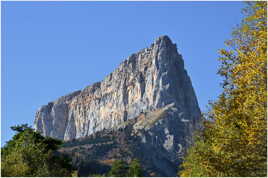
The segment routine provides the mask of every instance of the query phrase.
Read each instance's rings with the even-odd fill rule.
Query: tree
[[[139,160],[135,159],[133,160],[132,160],[129,166],[128,175],[128,177],[142,177],[143,175],[143,171],[141,166]]]
[[[2,155],[1,164],[1,170],[2,176],[38,176],[42,177],[49,176],[71,176],[72,167],[70,163],[71,160],[67,157],[63,155],[56,152],[62,142],[48,137],[44,137],[25,124],[24,125],[11,127],[11,129],[17,132],[13,137],[1,150],[1,157]]]
[[[241,24],[233,33],[233,39],[226,42],[229,48],[220,50],[221,57],[218,59],[222,62],[219,70],[219,74],[224,77],[223,86],[223,92],[219,97],[217,101],[211,104],[211,109],[205,122],[204,127],[196,138],[193,146],[189,150],[182,165],[182,170],[179,176],[238,176],[266,176],[267,172],[267,116],[266,112],[267,106],[267,19],[267,3],[259,1],[247,2],[247,8],[244,9],[245,17]]]
[[[108,174],[108,176],[113,177],[125,177],[129,175],[127,175],[128,173],[128,167],[127,163],[121,160],[116,160],[113,164],[111,169]]]

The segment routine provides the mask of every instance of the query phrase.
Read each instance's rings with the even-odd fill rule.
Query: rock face
[[[190,142],[193,131],[198,125],[201,116],[196,97],[189,77],[184,67],[184,63],[182,57],[177,51],[176,44],[173,44],[168,36],[161,36],[148,48],[146,48],[132,55],[120,64],[118,68],[103,80],[81,90],[62,97],[55,101],[41,107],[37,112],[34,124],[36,130],[40,132],[44,135],[64,140],[69,140],[81,138],[91,135],[99,131],[108,130],[118,130],[123,129],[133,120],[132,135],[138,135],[142,143],[157,145],[156,147],[167,152],[166,159],[172,162],[176,162],[182,156]],[[158,167],[164,166],[159,163]]]

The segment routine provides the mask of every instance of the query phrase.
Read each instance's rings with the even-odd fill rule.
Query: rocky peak
[[[173,44],[168,36],[161,36],[149,47],[142,50],[132,55],[122,62],[116,70],[108,75],[100,82],[95,83],[81,90],[62,97],[41,107],[37,112],[34,123],[35,129],[44,135],[67,141],[86,138],[100,132],[106,133],[106,131],[116,132],[122,129],[129,128],[126,139],[138,138],[132,148],[136,149],[135,145],[139,145],[139,151],[134,154],[144,161],[149,160],[148,164],[152,169],[160,171],[159,175],[169,175],[176,176],[176,169],[180,160],[191,141],[193,130],[197,127],[201,115],[191,81],[185,69],[182,57],[177,51],[176,44]],[[151,154],[152,148],[156,154]],[[123,131],[123,135],[127,134]]]
[[[173,44],[169,37],[166,35],[164,35],[159,37],[155,40],[154,44],[156,45],[160,45],[158,46],[164,47],[173,46]]]
[[[122,124],[145,113],[152,113],[169,105],[173,105],[165,112],[171,113],[176,120],[177,126],[173,125],[169,130],[177,130],[178,133],[181,128],[185,135],[191,135],[191,130],[195,127],[197,122],[200,117],[200,112],[194,91],[192,87],[190,79],[185,71],[182,57],[177,51],[176,44],[173,44],[168,36],[159,36],[151,46],[133,54],[120,64],[117,69],[102,80],[81,90],[62,97],[55,101],[43,106],[37,111],[34,124],[36,129],[44,135],[60,139],[67,140],[75,139],[88,136],[102,130],[118,130]]]

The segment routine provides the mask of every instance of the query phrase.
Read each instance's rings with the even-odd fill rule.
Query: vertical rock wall
[[[139,116],[144,113],[153,113],[168,106],[173,106],[168,108],[168,114],[163,125],[159,124],[165,136],[163,143],[164,148],[168,150],[173,149],[174,143],[179,150],[178,142],[185,142],[185,136],[191,136],[193,130],[196,126],[200,117],[200,112],[196,97],[189,77],[185,69],[182,57],[177,51],[176,45],[166,36],[161,36],[149,47],[142,50],[137,53],[133,54],[119,65],[119,67],[102,81],[89,86],[80,91],[77,91],[69,95],[62,97],[55,101],[43,106],[37,111],[34,124],[36,129],[44,135],[64,140],[68,140],[87,136],[99,131],[106,129],[118,129],[125,122]]]

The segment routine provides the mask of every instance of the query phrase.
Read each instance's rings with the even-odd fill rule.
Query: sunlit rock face
[[[189,77],[184,67],[184,63],[182,57],[177,51],[176,45],[166,36],[161,36],[149,47],[142,50],[132,55],[122,62],[117,69],[101,81],[87,87],[82,90],[60,98],[43,106],[37,111],[35,119],[35,129],[44,135],[64,140],[69,140],[84,137],[103,130],[117,130],[126,126],[129,121],[135,118],[139,118],[133,127],[133,134],[138,134],[142,139],[142,143],[146,144],[148,143],[158,145],[165,150],[170,153],[170,159],[175,159],[181,155],[191,140],[193,130],[198,126],[198,122],[200,118],[200,112],[197,100]]]

